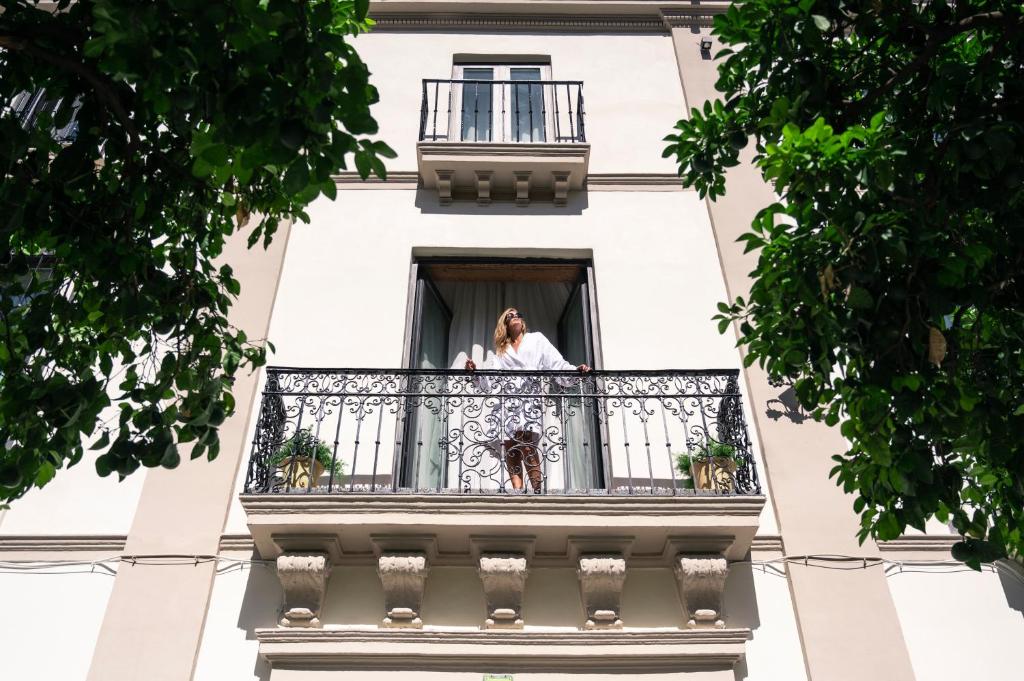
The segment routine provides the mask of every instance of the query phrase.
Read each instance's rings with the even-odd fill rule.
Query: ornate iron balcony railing
[[[251,493],[322,493],[373,492],[496,493],[516,491],[555,494],[760,494],[760,486],[743,413],[736,370],[672,371],[517,372],[365,369],[312,369],[268,368],[244,491]]]
[[[501,80],[451,80],[423,79],[419,141],[547,143],[586,143],[584,104],[581,81]]]

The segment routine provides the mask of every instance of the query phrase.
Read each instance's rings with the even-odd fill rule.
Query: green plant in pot
[[[317,481],[325,471],[332,472],[336,482],[340,482],[344,473],[344,462],[339,460],[332,462],[332,453],[328,445],[318,438],[307,428],[299,431],[272,454],[269,461],[269,465],[278,469],[291,488],[306,488]]]
[[[684,478],[689,477],[694,488],[719,492],[732,492],[735,486],[735,474],[737,469],[747,465],[744,456],[734,445],[713,441],[709,441],[700,445],[691,453],[682,453],[677,455],[676,460],[677,469]]]

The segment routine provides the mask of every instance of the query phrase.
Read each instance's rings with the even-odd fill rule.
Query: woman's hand
[[[581,364],[576,368],[582,373],[587,373],[591,371],[591,367],[584,363],[585,364]]]
[[[465,365],[465,370],[471,372],[475,371],[476,367],[475,362],[471,359],[467,359]]]

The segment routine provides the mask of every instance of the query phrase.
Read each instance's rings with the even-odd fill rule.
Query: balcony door
[[[493,350],[492,335],[497,315],[506,307],[517,306],[526,316],[529,330],[542,332],[571,364],[595,364],[592,304],[591,268],[588,263],[571,262],[426,260],[415,263],[415,294],[409,322],[409,366],[415,369],[462,368],[470,356],[482,367]],[[410,399],[400,457],[402,463],[400,486],[420,490],[447,490],[508,489],[508,479],[492,435],[487,435],[489,413],[498,399],[476,390],[461,376],[416,375],[410,379]],[[605,488],[598,422],[593,400],[581,398],[588,389],[578,383],[563,388],[553,382],[544,389],[542,422],[544,465],[544,490],[584,491]]]
[[[538,143],[547,141],[553,103],[553,94],[543,81],[550,81],[550,65],[478,65],[460,64],[455,66],[454,78],[463,82],[452,90],[454,124],[458,126],[460,142],[531,142]]]

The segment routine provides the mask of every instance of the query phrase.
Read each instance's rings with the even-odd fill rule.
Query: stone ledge
[[[751,638],[750,629],[733,629],[674,631],[634,631],[608,630],[581,632],[546,632],[523,630],[441,631],[433,630],[352,630],[332,629],[308,630],[256,629],[260,655],[274,667],[285,666],[291,669],[378,669],[432,671],[478,671],[481,667],[496,668],[509,672],[548,671],[643,673],[731,668],[745,656],[745,642]]]
[[[284,551],[321,549],[326,537],[335,537],[341,564],[374,564],[373,537],[390,536],[393,550],[423,550],[419,545],[426,536],[436,548],[435,565],[474,565],[473,541],[482,537],[501,537],[498,543],[491,542],[490,551],[518,551],[525,540],[533,546],[536,567],[568,567],[573,565],[572,546],[580,541],[601,551],[621,551],[622,541],[629,541],[631,567],[669,566],[678,552],[717,552],[732,560],[744,559],[756,533],[760,512],[765,502],[764,496],[539,496],[384,494],[270,494],[240,496],[257,550],[261,558],[274,559]],[[401,546],[415,540],[417,545]]]

